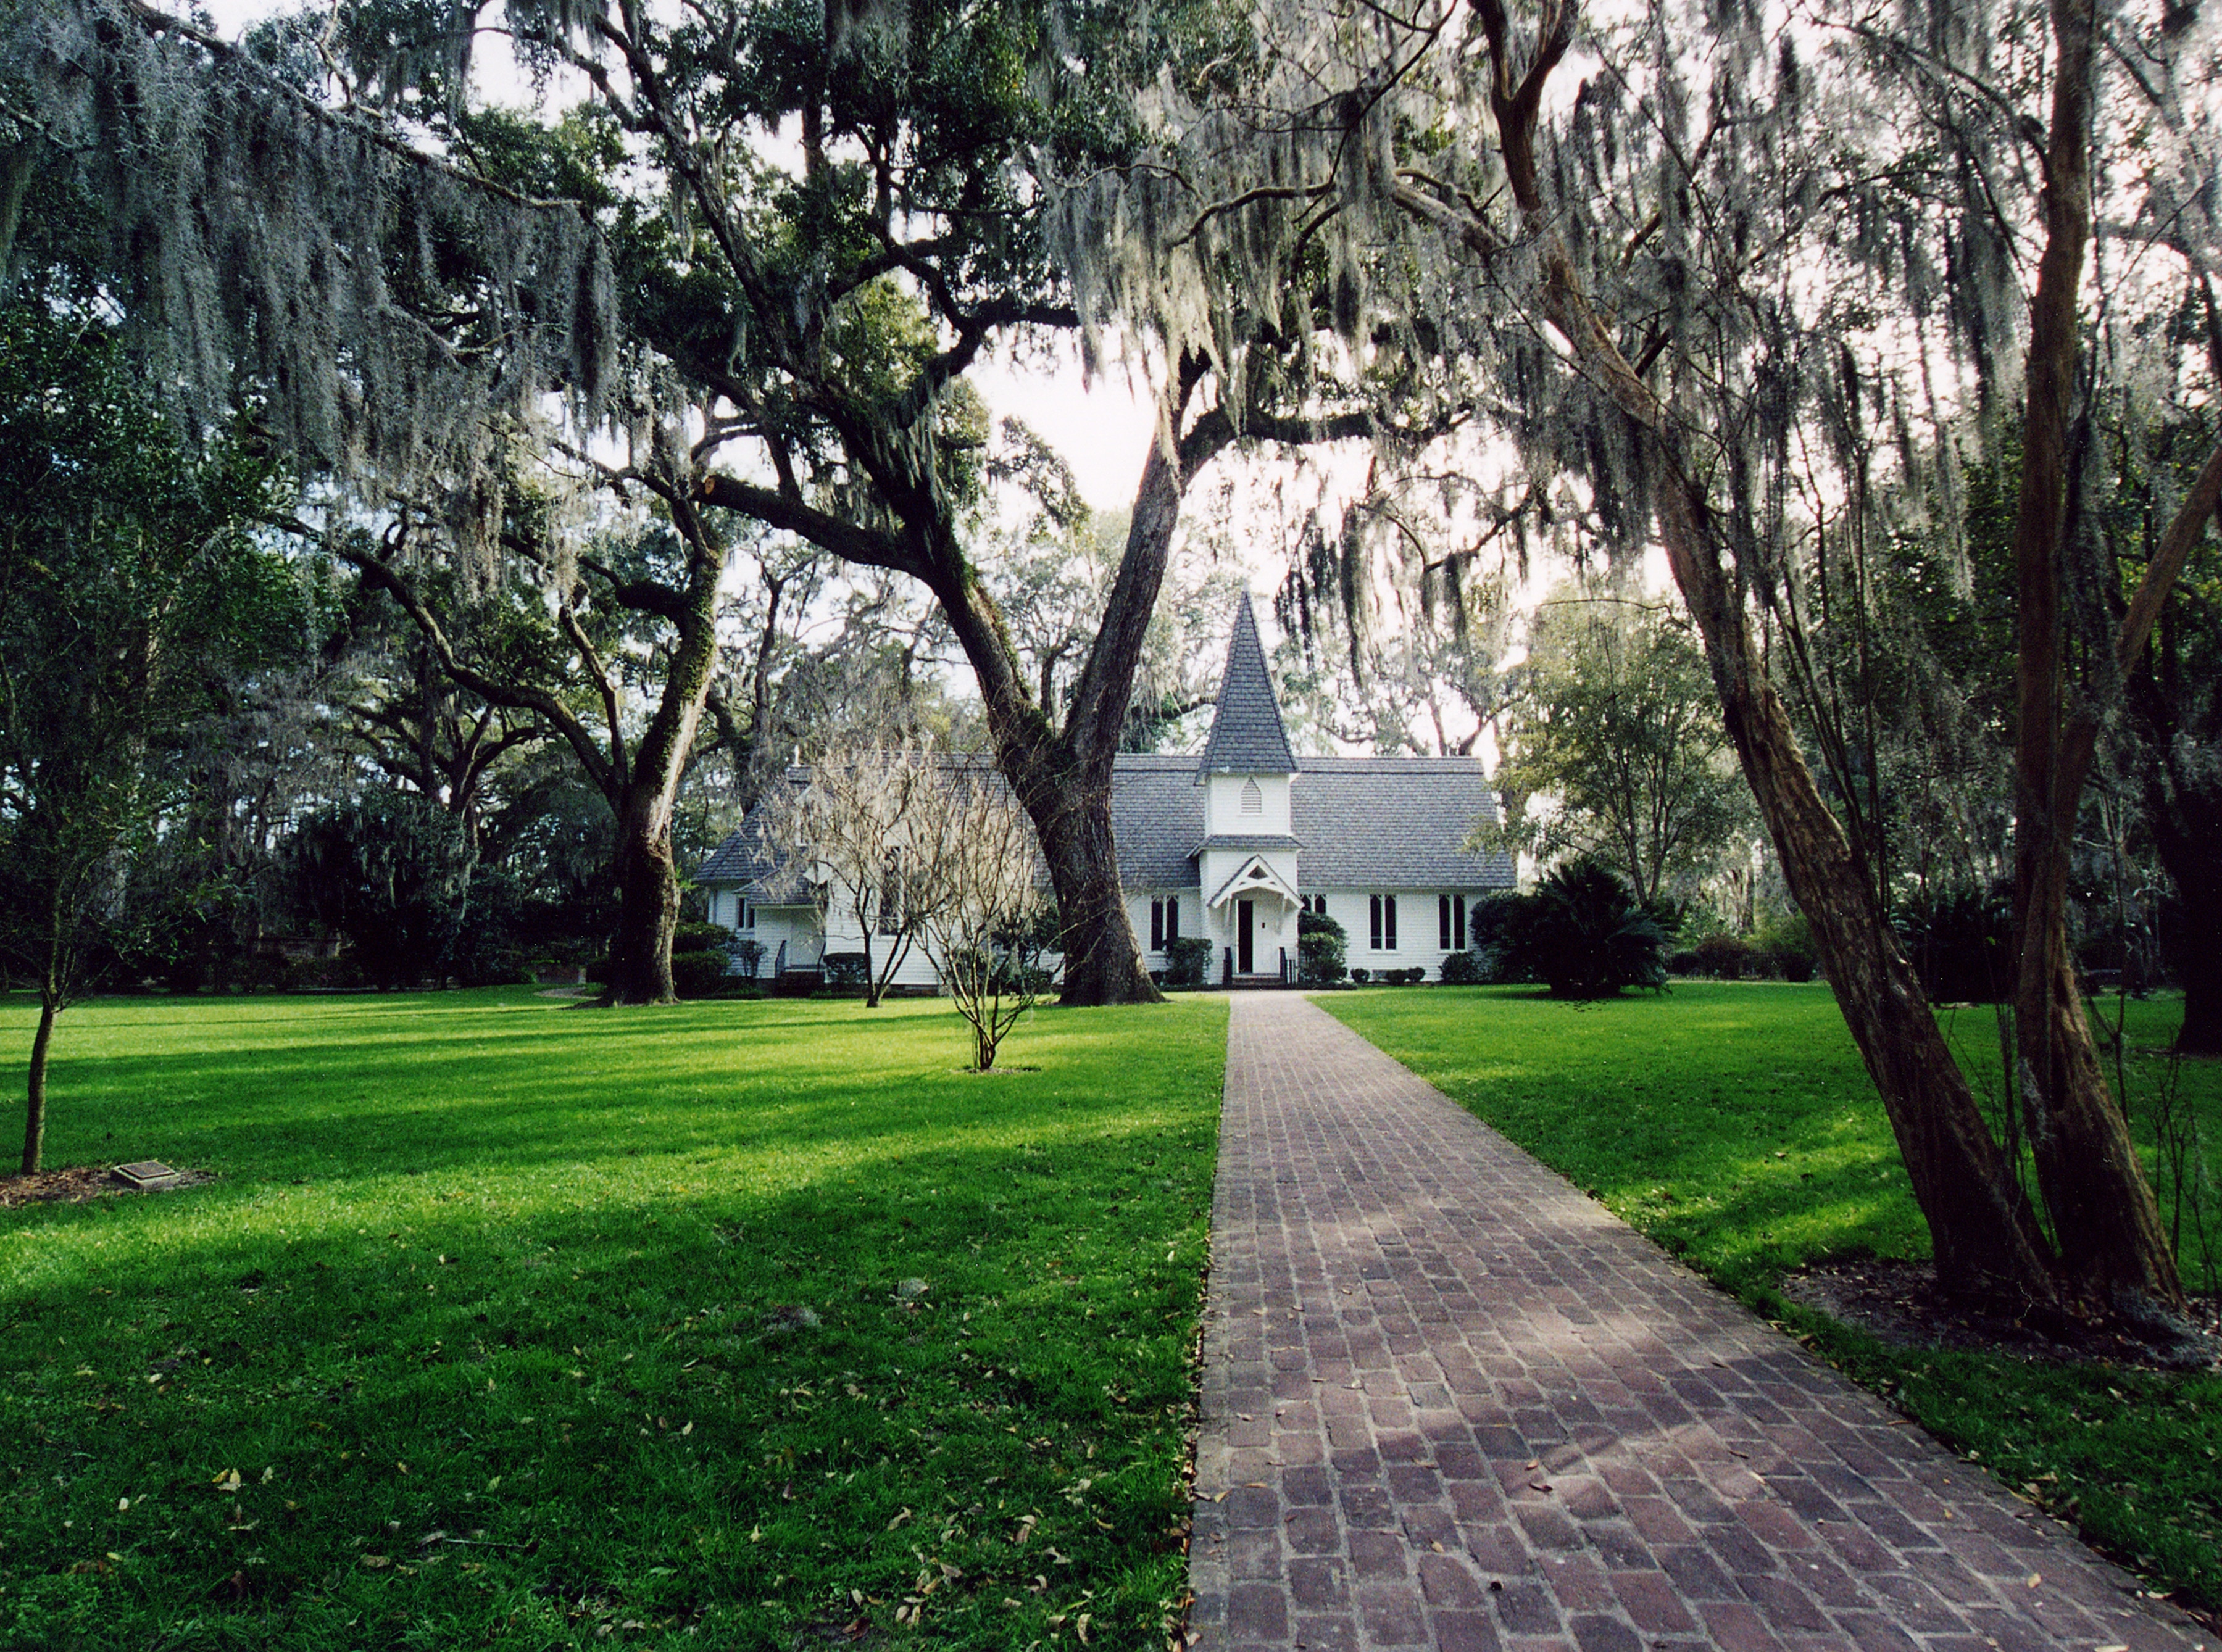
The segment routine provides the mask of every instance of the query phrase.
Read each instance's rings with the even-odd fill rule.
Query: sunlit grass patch
[[[800,1632],[863,1624],[963,1646],[1023,1646],[1088,1614],[1098,1645],[1152,1642],[1183,1592],[1181,1475],[1225,1041],[1221,1004],[1037,1014],[1010,1048],[1026,1073],[969,1076],[963,1025],[945,1004],[718,1003],[612,1013],[503,992],[380,998],[105,1001],[72,1012],[57,1049],[52,1161],[156,1156],[220,1178],[187,1192],[0,1215],[0,1645],[702,1645],[788,1648]],[[28,1041],[28,1011],[0,1009],[7,1060]]]
[[[1926,1258],[1930,1244],[1880,1102],[1825,985],[1678,983],[1672,992],[1572,1006],[1524,988],[1373,992],[1322,997],[1322,1005],[1662,1244],[1767,1312],[1811,1336],[1831,1359],[2036,1501],[2080,1521],[2087,1532],[2154,1576],[2222,1607],[2222,1374],[2155,1374],[2095,1366],[2054,1367],[1998,1355],[1892,1349],[1790,1304],[1773,1288],[1786,1270],[1835,1257]],[[2180,999],[2129,1004],[2125,1062],[2133,1131],[2150,1152],[2154,1097],[2165,1077]],[[1980,1093],[1998,1098],[1998,1041],[1989,1011],[1947,1012],[1949,1036]],[[2178,1068],[2184,1101],[2198,1111],[2210,1155],[2222,1155],[2222,1067],[2207,1061]],[[2203,1256],[2182,1258],[2193,1289],[2216,1288]]]

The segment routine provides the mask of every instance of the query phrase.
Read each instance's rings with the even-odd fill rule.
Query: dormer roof
[[[1209,738],[1199,766],[1200,776],[1217,773],[1289,775],[1298,771],[1265,660],[1251,597],[1246,590],[1239,604]]]

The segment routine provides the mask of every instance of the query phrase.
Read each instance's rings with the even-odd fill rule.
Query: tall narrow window
[[[1167,945],[1179,939],[1179,901],[1177,896],[1165,899],[1164,934]]]
[[[1397,902],[1394,895],[1385,895],[1380,898],[1383,912],[1383,926],[1385,941],[1384,949],[1393,951],[1398,948]]]
[[[1452,898],[1442,894],[1439,898],[1439,948],[1447,951],[1452,948]]]
[[[1161,899],[1152,899],[1151,903],[1151,950],[1163,951],[1166,940],[1165,910],[1166,903]]]
[[[1383,950],[1383,898],[1375,894],[1370,899],[1370,944],[1371,950]]]
[[[1465,899],[1462,895],[1451,896],[1451,909],[1453,916],[1453,948],[1462,951],[1466,948],[1466,914]]]

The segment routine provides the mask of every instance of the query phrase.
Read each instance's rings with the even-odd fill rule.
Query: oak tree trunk
[[[1991,1131],[1839,822],[1812,780],[1784,703],[1765,677],[1745,609],[1727,574],[1723,549],[1703,498],[1663,440],[1646,432],[1659,479],[1658,519],[1670,564],[1701,633],[1723,704],[1725,723],[1797,904],[1810,922],[1830,986],[1882,1100],[1918,1202],[1930,1230],[1939,1283],[1949,1293],[2017,1314],[2057,1306],[2047,1245],[2008,1161]]]
[[[2175,1048],[2187,1055],[2222,1056],[2222,948],[2216,938],[2222,936],[2222,788],[2210,792],[2198,788],[2187,779],[2176,785],[2173,798],[2154,800],[2151,811],[2158,856],[2175,885],[2181,903],[2180,929],[2186,940],[2178,948],[2175,966],[2184,992],[2183,1017]]]
[[[611,950],[607,998],[611,1003],[625,1004],[668,1003],[676,998],[669,957],[679,910],[679,890],[672,848],[668,812],[657,819],[651,797],[629,796],[620,817],[612,868],[619,893],[619,910]]]
[[[620,794],[612,798],[618,825],[614,868],[621,898],[606,1000],[617,1004],[667,1003],[675,999],[670,952],[678,915],[679,889],[671,839],[676,798],[708,697],[717,653],[717,587],[725,560],[689,497],[668,496],[675,523],[689,547],[686,578],[660,611],[674,630],[661,696],[624,769]]]

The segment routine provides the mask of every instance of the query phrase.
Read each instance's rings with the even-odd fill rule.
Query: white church
[[[1446,958],[1467,948],[1467,916],[1473,901],[1514,886],[1510,857],[1463,848],[1476,825],[1496,819],[1496,804],[1479,762],[1471,757],[1296,757],[1292,751],[1262,651],[1254,610],[1246,593],[1238,609],[1209,736],[1201,754],[1120,754],[1115,760],[1112,799],[1115,841],[1130,921],[1152,973],[1167,969],[1174,942],[1199,936],[1212,943],[1208,982],[1236,986],[1276,985],[1296,979],[1299,911],[1309,908],[1341,923],[1353,970],[1423,969],[1434,979]],[[701,865],[696,880],[708,895],[708,917],[761,946],[760,977],[819,977],[825,956],[863,950],[856,921],[827,920],[781,876],[752,816]],[[893,985],[932,989],[936,973],[922,948],[913,948]]]

